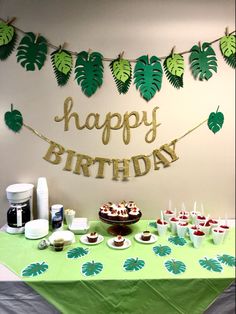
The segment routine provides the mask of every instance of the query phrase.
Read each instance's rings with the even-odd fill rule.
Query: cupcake
[[[118,219],[121,221],[126,221],[130,218],[129,217],[128,213],[126,209],[118,211]]]
[[[101,217],[106,218],[108,218],[109,208],[106,206],[102,206],[100,209],[100,213]]]
[[[140,210],[136,207],[132,208],[129,212],[129,218],[132,220],[138,218],[140,214]]]
[[[127,208],[131,210],[132,209],[135,207],[136,207],[136,205],[134,201],[129,201],[127,205]]]
[[[108,219],[116,221],[117,219],[118,221],[118,214],[117,210],[112,209],[108,214]]]
[[[114,245],[114,246],[119,247],[123,246],[124,244],[125,239],[120,235],[116,236],[118,237],[115,237],[113,241]]]
[[[91,233],[87,235],[87,239],[89,243],[93,243],[97,242],[98,236],[97,232],[91,232]]]
[[[141,240],[145,241],[149,241],[151,239],[151,235],[150,231],[146,231],[148,230],[144,231],[143,231],[141,235]]]

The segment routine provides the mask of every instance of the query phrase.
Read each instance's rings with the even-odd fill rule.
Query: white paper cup
[[[224,230],[225,231],[224,236],[224,240],[227,238],[230,230],[230,227],[225,225],[220,225],[220,229]]]
[[[176,213],[172,211],[171,212],[173,213],[169,213],[166,211],[168,210],[164,211],[163,216],[164,214],[164,220],[168,222],[169,222],[171,218],[176,216]]]
[[[195,225],[197,220],[197,216],[201,215],[200,214],[200,212],[194,211],[193,210],[190,214],[192,224],[194,224]]]
[[[199,223],[199,227],[200,231],[203,231],[207,237],[210,233],[211,229],[211,225],[207,225],[209,226],[202,224],[204,223],[200,224]]]
[[[195,231],[197,231],[197,227],[194,225],[192,225],[188,227],[189,237],[190,235],[190,239],[193,243],[193,237],[192,236]]]
[[[75,211],[73,210],[68,210],[68,213],[65,209],[65,213],[64,213],[66,221],[67,226],[70,227],[74,218],[75,218]]]
[[[165,224],[161,224],[157,223],[157,229],[159,236],[162,236],[166,234],[169,224],[165,221],[164,220]]]
[[[188,225],[184,225],[184,227],[181,222],[177,224],[177,235],[180,237],[184,238],[188,229]]]
[[[205,234],[201,235],[197,235],[193,234],[197,231],[193,232],[192,237],[193,241],[193,245],[195,248],[199,248],[202,244],[203,241],[205,237]]]
[[[189,216],[183,215],[179,215],[178,218],[180,222],[189,222]]]
[[[176,220],[178,221],[174,221],[170,220],[169,224],[170,222],[170,229],[172,233],[172,234],[176,234],[177,232],[177,224],[179,223],[179,219]]]
[[[225,234],[225,230],[224,230],[220,228],[215,228],[213,229],[212,230],[212,236],[213,242],[215,245],[219,245],[222,244],[222,243],[224,239]]]
[[[206,221],[206,217],[204,216],[197,216],[196,223],[198,225],[201,223],[205,223]]]
[[[179,212],[179,216],[184,216],[182,215],[189,217],[189,212],[187,211],[182,210]]]

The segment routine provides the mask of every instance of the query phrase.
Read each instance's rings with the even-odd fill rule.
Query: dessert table
[[[131,246],[124,249],[110,248],[106,242],[113,237],[107,232],[107,225],[100,221],[90,221],[90,231],[95,231],[105,238],[101,243],[94,245],[87,245],[80,242],[81,235],[76,235],[76,242],[67,246],[60,252],[55,252],[52,247],[40,251],[37,247],[40,240],[27,240],[23,234],[11,235],[3,231],[0,232],[0,262],[17,275],[63,314],[84,313],[133,313],[137,314],[158,312],[168,314],[183,313],[202,314],[214,300],[232,283],[235,277],[235,230],[233,226],[223,244],[214,246],[211,236],[207,237],[200,248],[194,248],[189,238],[179,238],[169,232],[165,236],[159,237],[156,230],[155,221],[141,220],[132,226],[132,233],[124,238],[131,240]],[[143,243],[135,239],[135,235],[148,229],[156,236],[156,242],[150,243]]]

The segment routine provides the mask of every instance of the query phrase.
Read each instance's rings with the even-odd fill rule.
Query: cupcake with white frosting
[[[125,240],[121,235],[117,235],[114,239],[114,241],[113,239],[114,246],[119,247],[123,246],[125,241]]]

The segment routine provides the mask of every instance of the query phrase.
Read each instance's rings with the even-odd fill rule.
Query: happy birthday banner
[[[209,42],[199,43],[187,51],[176,53],[175,46],[167,56],[161,57],[144,55],[132,60],[124,58],[124,52],[120,53],[117,58],[106,58],[99,52],[88,51],[74,52],[64,49],[65,44],[60,45],[59,47],[47,41],[42,35],[31,32],[26,32],[12,25],[15,18],[6,21],[0,17],[0,60],[6,60],[16,48],[17,51],[16,57],[19,64],[27,71],[41,70],[45,63],[49,47],[54,50],[50,55],[52,65],[58,86],[62,86],[66,85],[73,71],[73,56],[76,59],[74,69],[75,79],[85,95],[89,97],[93,95],[103,84],[103,74],[104,68],[103,61],[108,61],[117,89],[120,94],[126,94],[133,80],[137,90],[139,90],[141,96],[147,101],[153,98],[157,91],[160,91],[162,86],[163,71],[172,86],[178,89],[182,88],[184,84],[184,73],[185,65],[183,55],[190,54],[189,62],[191,71],[195,79],[201,81],[210,79],[215,71],[217,73],[217,60],[215,52],[211,45],[219,41],[220,50],[224,59],[231,68],[236,68],[236,41],[235,30],[229,33],[227,27],[224,36]],[[23,37],[17,47],[17,32],[23,33]],[[133,72],[131,62],[136,63]]]

